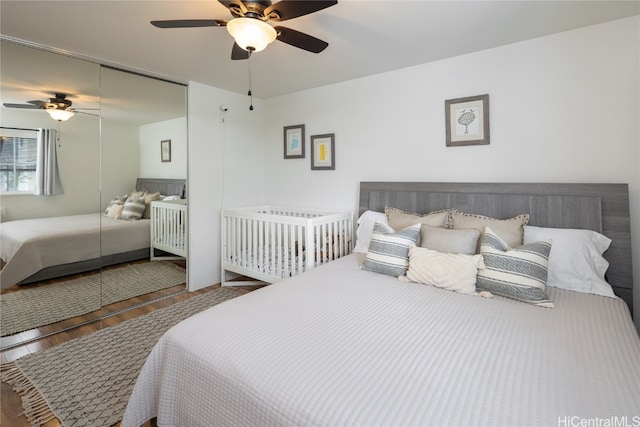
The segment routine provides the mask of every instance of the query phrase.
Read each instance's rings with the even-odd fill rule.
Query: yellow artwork
[[[335,138],[334,134],[325,134],[323,135],[313,135],[311,138],[312,153],[311,158],[311,170],[335,170]]]

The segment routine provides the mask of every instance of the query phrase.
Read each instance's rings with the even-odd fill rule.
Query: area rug
[[[13,387],[22,398],[26,417],[34,425],[40,425],[54,418],[58,418],[62,425],[68,427],[112,426],[121,420],[138,375],[150,351],[165,331],[181,321],[212,306],[240,295],[240,291],[229,288],[219,288],[99,331],[64,343],[41,352],[28,355],[0,367],[0,378]]]
[[[106,305],[174,286],[186,283],[186,270],[172,263],[164,262],[129,263],[125,266],[105,269],[101,272],[44,286],[34,287],[0,295],[0,336],[5,336],[86,314],[100,309],[102,305]]]

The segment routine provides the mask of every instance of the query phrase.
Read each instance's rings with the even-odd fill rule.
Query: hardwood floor
[[[2,338],[2,347],[10,343],[4,340],[9,340],[16,347],[0,352],[0,361],[4,363],[11,362],[25,355],[41,351],[64,342],[148,313],[170,305],[176,302],[185,300],[220,287],[218,284],[193,292],[183,292],[185,286],[179,286],[145,295],[105,307],[98,312],[67,320],[65,326],[72,326],[72,329],[60,332],[60,325],[47,326],[22,333],[15,336]],[[4,427],[27,427],[32,426],[22,414],[22,405],[20,397],[6,383],[1,383],[0,396],[0,425]],[[43,425],[47,427],[57,427],[62,424],[55,418]],[[242,287],[236,288],[244,292],[249,292],[260,287]]]

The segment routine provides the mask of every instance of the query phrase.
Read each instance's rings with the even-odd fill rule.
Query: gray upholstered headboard
[[[177,195],[186,198],[186,179],[146,178],[138,178],[135,187],[138,191],[145,190],[151,193],[159,192],[163,195]]]
[[[444,183],[400,182],[360,182],[359,216],[366,210],[384,211],[385,206],[391,206],[410,212],[421,213],[448,208],[455,208],[460,211],[480,214],[497,218],[507,218],[524,213],[530,213],[529,225],[546,227],[591,229],[603,234],[613,240],[604,256],[610,263],[606,277],[616,294],[625,301],[633,314],[633,302],[632,291],[633,285],[628,184],[567,184],[545,183]]]

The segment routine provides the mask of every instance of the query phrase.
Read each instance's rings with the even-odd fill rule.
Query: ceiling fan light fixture
[[[60,121],[65,121],[73,117],[74,113],[73,111],[53,108],[49,108],[51,109],[46,109],[46,110],[51,117],[55,120]]]
[[[275,40],[277,35],[276,31],[271,25],[256,18],[239,17],[233,19],[227,23],[227,29],[229,33],[234,39],[237,44],[243,49],[250,52],[258,52],[264,50],[269,44]]]

